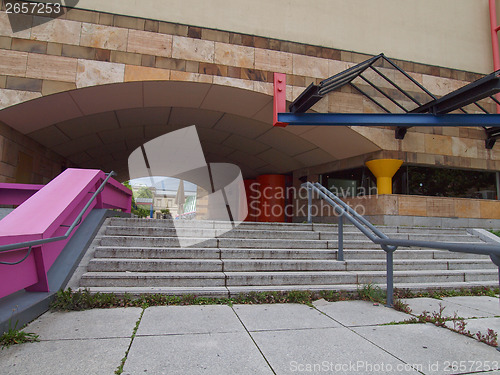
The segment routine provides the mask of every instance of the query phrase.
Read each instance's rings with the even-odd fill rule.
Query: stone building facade
[[[411,128],[403,140],[395,139],[393,127],[345,127],[341,128],[295,127],[272,129],[273,72],[285,73],[287,81],[287,100],[292,101],[311,83],[317,83],[371,57],[367,54],[266,36],[264,32],[253,35],[204,27],[135,16],[107,13],[97,10],[67,9],[64,14],[51,20],[28,14],[8,14],[3,0],[0,15],[0,182],[46,183],[67,166],[120,170],[123,181],[127,179],[127,156],[143,142],[177,128],[200,121],[200,137],[209,161],[234,163],[241,166],[245,178],[254,178],[260,174],[275,173],[292,175],[296,187],[302,179],[317,180],[321,174],[365,166],[366,160],[388,158],[401,159],[405,164],[495,172],[500,170],[500,145],[485,149],[485,132],[480,128]],[[399,59],[391,59],[436,96],[442,96],[482,77],[485,72],[474,72]],[[379,111],[368,99],[352,89],[345,87],[319,102],[313,109],[320,112],[368,113]],[[497,202],[482,209],[457,208],[437,209],[440,216],[500,219]],[[420,203],[407,203],[400,196],[398,206],[402,216],[434,216]],[[401,86],[408,85],[388,67],[383,67]],[[99,97],[99,103],[88,102]]]

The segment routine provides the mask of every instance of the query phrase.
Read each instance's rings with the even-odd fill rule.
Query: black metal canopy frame
[[[415,122],[415,116],[409,116],[414,118],[406,124],[404,116],[398,116],[398,123],[395,130],[395,137],[403,140],[409,127],[416,126],[439,126],[439,122],[448,114],[457,113],[468,115],[456,122],[455,126],[479,126],[484,128],[486,135],[485,147],[490,150],[500,136],[500,121],[497,121],[497,107],[500,108],[500,101],[494,96],[500,92],[500,69],[480,79],[439,98],[434,95],[415,79],[383,54],[380,54],[322,81],[317,85],[311,84],[289,105],[290,114],[278,113],[280,121],[298,124],[307,123],[307,117],[299,115],[307,111],[327,94],[348,85],[369,99],[384,114],[423,114],[421,123]],[[365,114],[357,116],[368,116],[369,120],[360,121],[357,125],[374,123],[378,123],[370,118],[378,114]],[[399,84],[389,76],[392,72],[400,76]],[[324,119],[320,124],[341,125]],[[484,115],[491,115],[491,121],[485,121]]]

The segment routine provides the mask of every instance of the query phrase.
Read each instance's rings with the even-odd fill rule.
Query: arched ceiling
[[[0,111],[0,120],[55,152],[67,158],[80,167],[118,171],[120,180],[128,179],[128,155],[145,142],[164,134],[187,126],[196,125],[207,162],[220,162],[233,163],[241,167],[245,179],[268,173],[287,173],[300,168],[318,165],[341,159],[376,151],[378,147],[367,139],[348,127],[324,127],[308,126],[280,128],[272,127],[272,96],[237,88],[204,83],[161,81],[113,84],[85,88],[51,95],[13,106]]]

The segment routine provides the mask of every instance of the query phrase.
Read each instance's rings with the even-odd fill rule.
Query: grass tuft
[[[223,298],[205,297],[193,295],[186,295],[174,296],[162,294],[146,294],[135,297],[128,295],[118,296],[112,293],[108,294],[98,293],[93,294],[87,289],[74,291],[70,289],[63,291],[59,291],[51,305],[52,310],[77,311],[98,308],[131,307],[176,305],[222,305],[247,304],[301,303],[310,305],[313,301],[322,298],[330,302],[345,300],[359,299],[355,293],[328,291],[314,292],[310,291],[268,292],[252,292],[244,294],[240,294],[230,298]]]
[[[379,303],[384,303],[386,299],[386,292],[384,291],[378,286],[370,283],[370,284],[365,285],[361,288],[358,288],[358,294],[360,298],[360,299],[374,302]]]
[[[52,310],[77,311],[98,308],[132,307],[177,305],[218,305],[251,304],[296,303],[310,304],[316,300],[321,299],[331,302],[360,299],[384,304],[387,294],[378,285],[368,284],[359,288],[357,292],[333,291],[326,291],[252,292],[244,294],[240,294],[227,298],[204,297],[193,295],[183,295],[177,296],[161,294],[144,294],[136,297],[126,294],[121,296],[111,293],[91,293],[88,289],[74,291],[70,289],[59,291],[51,305]],[[468,296],[481,295],[494,296],[499,290],[479,287],[465,290],[453,291],[442,290],[416,293],[405,290],[395,290],[395,308],[407,313],[407,307],[397,299],[401,298],[411,298],[424,297],[441,298],[447,296]]]
[[[0,347],[3,349],[15,345],[25,343],[35,342],[39,342],[39,336],[33,333],[28,333],[24,331],[17,329],[17,321],[13,328],[10,326],[8,331],[3,333],[0,337]]]
[[[439,289],[430,289],[426,291],[419,291],[415,292],[408,289],[399,289],[395,288],[394,293],[394,297],[399,299],[408,298],[420,298],[424,297],[428,298],[441,299],[445,297],[466,296],[486,296],[495,297],[499,292],[499,288],[493,288],[485,287],[477,286],[479,287],[463,288],[457,290]]]

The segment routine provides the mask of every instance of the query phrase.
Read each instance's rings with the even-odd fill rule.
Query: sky
[[[154,176],[152,177],[146,177],[134,179],[130,181],[131,186],[138,185],[151,187],[152,185],[158,189],[163,190],[177,191],[179,184],[179,179],[175,178],[167,177],[158,177]],[[196,192],[197,186],[187,181],[184,181],[184,188],[185,192]]]

